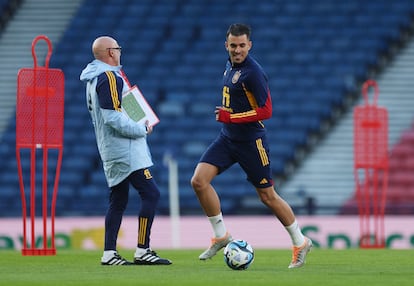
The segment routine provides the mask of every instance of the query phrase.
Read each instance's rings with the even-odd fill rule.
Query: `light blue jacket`
[[[85,67],[80,76],[80,80],[86,83],[86,98],[87,104],[92,120],[95,132],[98,149],[103,163],[103,167],[107,182],[109,187],[115,186],[124,180],[131,172],[152,166],[153,164],[146,138],[147,134],[145,124],[138,124],[122,112],[100,108],[96,90],[97,77],[105,71],[114,71],[118,76],[122,78],[120,71],[122,66],[112,66],[98,60],[94,60]],[[123,93],[129,88],[124,79],[124,84]]]

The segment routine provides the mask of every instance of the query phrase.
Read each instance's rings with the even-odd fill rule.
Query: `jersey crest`
[[[236,71],[233,76],[232,79],[232,83],[235,84],[236,84],[239,79],[241,75],[241,71],[239,70],[240,71]]]

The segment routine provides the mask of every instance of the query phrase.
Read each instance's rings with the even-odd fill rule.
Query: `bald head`
[[[107,36],[103,36],[96,38],[92,45],[92,51],[95,58],[104,62],[111,65],[116,66],[120,65],[120,52],[119,48],[118,50],[116,49],[120,47],[119,46],[116,40],[111,37]]]

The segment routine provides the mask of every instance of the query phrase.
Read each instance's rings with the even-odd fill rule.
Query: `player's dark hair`
[[[248,39],[250,39],[251,31],[251,27],[245,24],[237,23],[235,24],[231,24],[228,29],[226,34],[226,38],[228,38],[229,35],[238,36],[246,35]]]

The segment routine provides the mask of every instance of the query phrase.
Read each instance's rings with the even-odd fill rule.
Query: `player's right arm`
[[[252,109],[242,112],[236,113],[232,113],[230,108],[226,107],[216,107],[216,120],[220,122],[227,123],[232,123],[239,124],[256,122],[270,118],[272,115],[272,102],[270,92],[268,88],[265,94],[265,99],[264,103],[257,100],[258,97],[243,84],[243,89],[247,98],[249,99],[250,107]],[[228,102],[228,106],[230,103],[230,96],[225,96],[226,88],[223,88],[223,102]]]

